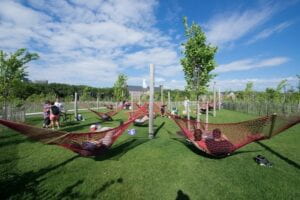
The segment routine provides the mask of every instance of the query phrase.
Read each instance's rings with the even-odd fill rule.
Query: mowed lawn
[[[130,127],[136,129],[136,136],[129,136],[126,131],[116,142],[112,147],[109,153],[101,157],[82,157],[66,149],[53,145],[47,145],[27,139],[25,136],[1,126],[0,131],[0,199],[123,199],[153,199],[157,200],[184,199],[300,199],[300,147],[299,143],[300,135],[300,125],[295,126],[271,139],[250,144],[228,157],[220,159],[215,159],[207,156],[192,146],[186,143],[184,139],[175,133],[180,130],[175,123],[169,119],[159,117],[155,119],[156,137],[152,140],[148,140],[148,127]],[[210,122],[235,122],[255,118],[255,116],[248,115],[241,113],[223,110],[218,113],[216,118],[210,117]],[[96,116],[91,113],[82,113],[86,120],[79,123],[69,123],[62,130],[79,132],[88,130],[90,125],[99,121]],[[271,168],[262,167],[256,164],[252,158],[259,154],[263,155],[275,165]],[[114,122],[101,123],[105,126],[117,126],[121,119],[125,120],[127,116],[123,111],[114,117]],[[27,123],[37,126],[41,126],[41,116],[28,119]]]

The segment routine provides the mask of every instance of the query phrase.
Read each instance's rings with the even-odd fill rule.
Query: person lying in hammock
[[[228,139],[224,134],[222,134],[220,129],[214,129],[212,133],[213,138],[211,139],[205,139],[205,143],[207,147],[207,149],[210,153],[218,156],[225,155],[229,154],[230,153],[234,150],[234,146]]]
[[[149,116],[147,115],[146,115],[141,118],[136,119],[134,122],[134,124],[142,124],[148,120],[149,120]]]
[[[92,124],[90,127],[90,131],[93,132],[98,132],[105,131],[113,128],[109,127],[103,127],[99,124],[98,123],[96,124]]]
[[[105,121],[113,121],[112,117],[107,114],[103,113],[101,115],[102,120]]]
[[[194,141],[201,141],[202,139],[203,131],[200,129],[195,129],[194,132]]]
[[[99,140],[92,140],[83,142],[81,146],[82,148],[82,149],[90,151],[106,151],[112,144],[112,138],[114,133],[113,131],[109,131],[104,137]]]

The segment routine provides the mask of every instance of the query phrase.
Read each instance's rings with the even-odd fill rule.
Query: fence
[[[223,102],[222,104],[222,108],[230,110],[253,114],[261,116],[264,115],[269,115],[275,113],[277,113],[283,115],[289,115],[293,114],[300,113],[300,105],[296,104],[277,104],[269,102]]]
[[[25,111],[24,107],[20,107],[13,105],[7,105],[3,104],[1,105],[0,114],[0,118],[6,119],[14,121],[19,121],[24,122],[25,120]]]
[[[25,121],[25,117],[29,115],[35,115],[42,114],[43,110],[43,103],[35,103],[25,102],[21,105],[17,105],[13,103],[8,104],[0,103],[0,118],[5,119],[16,121]],[[96,101],[88,101],[86,102],[77,102],[77,108],[80,109],[85,110],[89,108],[102,108],[106,105],[111,104],[116,104],[111,102],[105,101],[98,102]],[[74,108],[74,102],[65,102],[64,104],[63,102],[64,109],[67,111],[72,111]]]

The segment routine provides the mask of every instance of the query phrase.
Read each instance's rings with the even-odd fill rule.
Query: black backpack
[[[59,115],[60,113],[60,111],[58,107],[54,105],[54,106],[51,107],[52,114],[55,115]]]

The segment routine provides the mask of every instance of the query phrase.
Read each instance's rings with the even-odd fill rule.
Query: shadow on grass
[[[19,143],[29,142],[33,143],[37,141],[34,141],[27,138],[23,138],[25,139],[18,139],[9,141],[3,142],[0,143],[0,148],[7,146],[21,144]]]
[[[77,199],[85,197],[78,192],[75,192],[73,191],[74,189],[75,188],[83,183],[83,179],[79,180],[73,184],[65,188],[63,192],[62,192],[56,196],[56,199]]]
[[[109,149],[105,154],[94,157],[95,160],[97,161],[101,161],[109,159],[116,160],[117,160],[129,151],[136,147],[149,141],[149,139],[147,138],[141,138],[137,139],[133,139],[127,140],[125,142],[121,143],[114,147]]]
[[[154,137],[156,137],[156,136],[160,130],[165,124],[165,122],[162,122],[160,126],[156,128],[153,134]]]
[[[179,138],[170,138],[172,139],[179,142],[183,144],[188,148],[194,153],[203,157],[205,157],[211,159],[217,159],[215,160],[222,159],[228,157],[229,157],[244,153],[257,152],[261,151],[260,150],[252,151],[238,151],[234,152],[229,155],[221,156],[214,156],[207,153],[203,151],[202,151],[196,147],[192,144],[187,143],[185,139]]]
[[[271,153],[275,155],[279,158],[281,159],[290,165],[291,165],[296,168],[299,169],[300,169],[300,165],[297,163],[284,156],[279,153],[275,151],[271,148],[264,144],[258,141],[255,142],[255,143],[261,146]]]
[[[32,195],[32,198],[36,198],[39,195],[40,191],[38,188],[41,182],[45,180],[47,178],[41,178],[45,175],[50,172],[59,168],[60,167],[65,165],[70,162],[79,157],[78,155],[75,156],[70,158],[56,165],[43,168],[37,171],[38,172],[31,171],[21,174],[14,173],[6,174],[6,177],[1,179],[0,182],[0,199],[7,199],[14,195],[17,195],[21,199],[23,195],[24,196],[28,197],[28,195]],[[45,190],[42,195],[47,195],[49,196]],[[45,197],[40,197],[43,198]]]
[[[111,186],[116,183],[120,183],[119,184],[123,183],[123,178],[119,178],[115,180],[108,181],[102,185],[99,189],[95,190],[91,196],[91,198],[96,199],[98,198],[96,197],[98,197],[100,193],[104,192],[105,190]]]
[[[177,192],[177,196],[175,200],[190,200],[189,196],[182,191],[183,190],[178,190]]]
[[[0,136],[0,140],[5,139],[7,139],[19,136],[21,134],[13,134],[15,135],[10,135]]]

